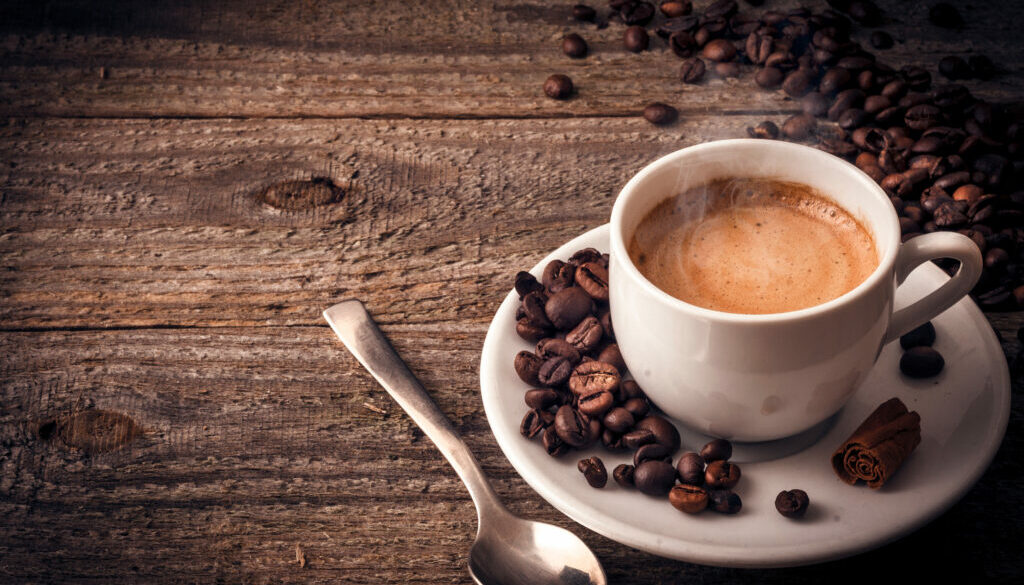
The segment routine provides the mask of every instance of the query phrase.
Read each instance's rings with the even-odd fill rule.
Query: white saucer
[[[1010,407],[1010,381],[1003,352],[988,322],[973,302],[966,298],[934,320],[938,334],[935,348],[945,356],[947,366],[937,378],[916,381],[902,376],[897,366],[901,351],[898,343],[888,344],[865,383],[842,411],[794,452],[777,458],[749,457],[736,490],[743,500],[743,508],[735,517],[708,512],[693,516],[676,511],[666,500],[623,489],[610,479],[605,489],[591,489],[575,467],[580,457],[600,455],[610,473],[617,464],[630,461],[631,454],[607,452],[602,446],[556,458],[548,456],[539,442],[522,438],[518,428],[527,409],[522,396],[528,388],[516,375],[511,364],[517,351],[533,348],[515,334],[515,313],[518,297],[513,289],[498,309],[484,342],[481,361],[481,393],[488,421],[501,449],[527,483],[556,508],[585,527],[628,546],[666,557],[703,564],[736,567],[784,567],[822,562],[866,551],[901,537],[931,521],[961,498],[989,465],[1005,433]],[[841,482],[830,467],[830,454],[876,406],[896,395],[922,418],[922,442],[896,475],[880,491]],[[897,307],[923,295],[948,278],[944,272],[930,263],[916,270],[901,288]],[[550,259],[565,259],[580,248],[593,247],[606,252],[609,247],[607,224],[579,236],[549,255],[530,271],[538,277]],[[775,495],[782,489],[803,488],[812,500],[807,516],[798,522],[784,518],[774,508]],[[684,450],[700,450],[693,433],[683,428]]]

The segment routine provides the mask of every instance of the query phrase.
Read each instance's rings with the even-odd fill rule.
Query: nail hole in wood
[[[299,211],[327,205],[340,201],[346,192],[341,186],[336,185],[332,179],[325,177],[313,177],[305,180],[289,180],[272,184],[258,191],[255,196],[256,200],[273,208],[286,211]]]

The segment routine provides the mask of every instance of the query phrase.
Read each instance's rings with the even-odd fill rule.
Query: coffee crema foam
[[[877,267],[879,260],[874,242],[868,231],[849,213],[807,185],[768,179],[731,178],[715,180],[664,200],[643,218],[631,238],[627,249],[631,259],[643,275],[663,291],[690,304],[718,311],[745,314],[781,313],[815,306],[843,295],[864,281]]]

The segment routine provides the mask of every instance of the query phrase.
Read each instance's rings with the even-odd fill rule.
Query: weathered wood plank
[[[0,577],[7,582],[227,582],[468,583],[464,558],[475,532],[475,511],[452,469],[324,326],[121,331],[6,332],[0,335]],[[974,577],[998,581],[1019,570],[1018,545],[1024,519],[1018,480],[1024,413],[1016,399],[1008,436],[992,467],[965,499],[932,525],[895,544],[854,559],[791,571],[744,571],[702,568],[635,552],[569,522],[531,491],[508,464],[491,435],[477,396],[476,367],[486,325],[458,322],[439,328],[424,324],[390,324],[383,328],[482,461],[502,497],[517,514],[554,521],[579,533],[594,547],[615,583],[729,582],[816,583],[857,567],[897,563],[897,573],[972,570]],[[147,430],[145,436],[118,450],[89,455],[37,437],[38,422],[93,408],[122,413]],[[303,569],[294,561],[297,544],[309,562]],[[1013,354],[1021,346],[1011,334],[1005,348]],[[956,558],[952,568],[935,559]]]
[[[101,4],[75,1],[56,3],[12,2],[0,9],[0,115],[143,117],[304,116],[353,117],[501,117],[634,116],[650,100],[676,104],[685,115],[774,112],[794,107],[778,93],[757,90],[749,74],[738,80],[711,80],[700,86],[685,86],[677,80],[679,61],[656,36],[651,51],[633,55],[622,48],[623,24],[615,22],[603,30],[568,18],[570,2],[433,0],[425,2],[294,2],[255,7],[247,2],[142,2]],[[1024,45],[1004,3],[980,2],[964,12],[970,25],[963,34],[929,25],[926,3],[890,5],[886,27],[899,42],[881,58],[895,65],[919,64],[935,72],[938,60],[949,53],[987,53],[1008,71],[993,81],[970,83],[979,95],[991,100],[1019,102],[1024,91]],[[565,103],[543,97],[542,80],[555,71],[567,73],[577,82],[579,96]],[[571,61],[560,52],[559,38],[569,31],[581,32],[592,45],[590,57]],[[807,3],[788,0],[771,4],[781,10]],[[856,37],[866,43],[868,32],[860,31]],[[605,2],[594,3],[606,15]]]

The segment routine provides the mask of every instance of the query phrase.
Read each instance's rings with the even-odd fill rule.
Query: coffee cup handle
[[[969,292],[977,282],[982,272],[982,257],[976,244],[969,238],[957,233],[947,232],[934,232],[913,238],[902,244],[897,256],[895,274],[897,286],[901,285],[910,273],[924,262],[941,258],[950,258],[960,261],[960,267],[951,279],[923,298],[893,313],[886,336],[886,343],[894,340],[935,317],[950,307]]]

